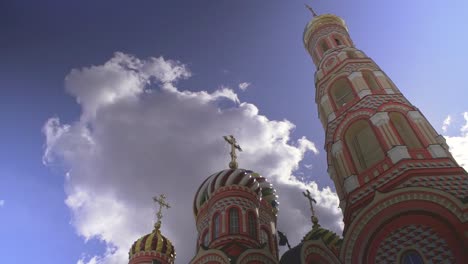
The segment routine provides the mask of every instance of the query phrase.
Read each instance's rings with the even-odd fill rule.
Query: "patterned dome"
[[[162,235],[159,229],[159,226],[156,226],[152,233],[146,235],[134,242],[130,250],[129,255],[129,259],[131,260],[141,255],[150,256],[157,256],[162,259],[167,259],[167,263],[173,263],[176,254],[174,247],[169,239]]]
[[[210,199],[215,191],[220,187],[236,185],[246,187],[258,194],[261,194],[262,198],[268,202],[272,206],[276,212],[278,204],[276,192],[270,183],[262,176],[250,170],[240,169],[228,169],[213,174],[204,181],[199,188],[195,196],[193,209],[196,217],[203,204]]]
[[[322,239],[322,240],[326,246],[327,245],[330,249],[339,249],[342,243],[342,238],[341,238],[335,233],[329,230],[322,228],[318,223],[318,219],[315,217],[313,217],[313,222],[314,224],[312,230],[306,234],[302,240],[302,242],[305,242],[311,240],[317,240]]]

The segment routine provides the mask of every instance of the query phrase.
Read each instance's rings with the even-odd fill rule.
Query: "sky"
[[[316,211],[323,226],[341,234],[343,223],[334,187],[326,171],[323,130],[317,116],[314,94],[314,66],[302,43],[302,32],[311,15],[300,0],[282,1],[178,1],[145,0],[131,1],[50,1],[2,0],[0,4],[0,142],[0,253],[5,263],[17,263],[27,253],[38,263],[115,264],[128,263],[128,247],[141,236],[151,231],[155,220],[152,196],[165,193],[172,208],[164,212],[162,231],[176,245],[177,263],[187,263],[194,254],[196,235],[191,203],[196,190],[203,180],[214,172],[227,168],[229,157],[223,135],[234,134],[244,151],[239,154],[239,166],[257,171],[272,182],[279,196],[278,228],[287,234],[291,244],[296,245],[311,227],[308,205],[301,192],[308,188],[318,203]],[[467,1],[344,1],[308,1],[318,13],[333,13],[345,19],[354,43],[381,67],[410,101],[420,109],[438,132],[445,136],[453,154],[462,167],[468,168],[468,93],[464,63],[468,53],[464,45],[468,40],[464,10],[468,9]]]

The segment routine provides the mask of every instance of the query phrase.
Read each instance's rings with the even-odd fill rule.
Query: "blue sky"
[[[96,256],[95,260],[105,263],[105,250],[118,239],[101,230],[89,231],[83,229],[82,211],[65,200],[77,194],[73,188],[91,183],[76,175],[80,181],[68,183],[63,174],[86,164],[80,159],[67,160],[64,149],[53,150],[64,159],[43,165],[43,157],[48,145],[43,129],[49,118],[60,118],[60,126],[78,123],[86,106],[75,101],[83,93],[79,86],[87,74],[77,75],[77,80],[67,92],[65,78],[74,69],[103,65],[120,52],[145,60],[151,57],[163,57],[187,66],[191,76],[177,78],[174,84],[179,91],[197,92],[206,91],[212,96],[223,87],[231,88],[240,102],[225,94],[222,100],[214,99],[219,109],[239,108],[239,102],[255,105],[259,114],[271,121],[287,120],[295,126],[283,134],[290,137],[283,154],[291,158],[292,169],[288,172],[307,182],[314,181],[318,185],[317,196],[325,186],[333,185],[327,175],[323,144],[324,132],[318,119],[314,97],[313,75],[315,68],[302,43],[302,31],[312,15],[303,7],[304,1],[149,1],[6,1],[0,2],[0,118],[3,124],[0,134],[2,165],[0,169],[0,230],[0,252],[5,262],[16,263],[27,252],[38,263],[76,263],[80,258],[84,264]],[[462,113],[468,111],[465,63],[468,53],[464,46],[468,39],[466,28],[467,1],[315,1],[310,3],[318,13],[334,13],[344,18],[356,46],[376,61],[411,102],[418,106],[435,128],[461,147],[466,142],[460,129],[465,123]],[[316,145],[319,153],[301,148],[297,140],[304,136]],[[210,165],[197,176],[201,179],[211,174],[216,166]],[[132,242],[148,228],[136,229],[128,239]],[[452,120],[446,131],[442,131],[442,122],[450,115]],[[177,261],[184,264],[184,250],[192,254],[192,248],[181,250]],[[266,171],[272,166],[258,160],[258,167]],[[142,211],[151,206],[151,193]],[[245,91],[238,88],[241,83],[250,83]],[[168,195],[170,199],[181,190],[174,189]],[[269,122],[262,133],[276,125]],[[268,150],[256,148],[268,157]],[[146,220],[149,227],[154,219],[150,218]],[[92,124],[99,128],[97,119]],[[154,193],[162,191],[155,186]],[[191,212],[186,213],[191,222]],[[306,203],[298,198],[297,203]],[[127,200],[123,194],[119,199]]]

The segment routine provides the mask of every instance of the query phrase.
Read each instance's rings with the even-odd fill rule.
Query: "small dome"
[[[199,211],[199,210],[212,196],[215,191],[221,187],[235,185],[247,187],[254,192],[261,195],[263,199],[267,201],[274,209],[276,214],[278,204],[276,192],[271,183],[270,183],[262,176],[250,170],[240,169],[228,169],[213,174],[206,179],[201,185],[195,195],[193,209],[196,217]]]
[[[329,230],[323,228],[318,225],[318,221],[314,222],[314,226],[311,231],[306,234],[302,240],[302,242],[304,242],[312,240],[317,240],[321,239],[324,243],[326,245],[331,249],[339,249],[342,243],[342,238],[335,233]]]
[[[176,253],[173,245],[171,241],[162,235],[158,227],[156,227],[153,232],[142,237],[134,242],[129,252],[129,261],[137,257],[142,255],[147,256],[154,256],[163,259],[167,260],[168,263],[173,263]]]

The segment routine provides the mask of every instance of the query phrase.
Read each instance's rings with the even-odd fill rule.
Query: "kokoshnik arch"
[[[196,253],[190,264],[267,263],[401,263],[405,264],[428,263],[468,263],[468,173],[459,166],[450,153],[444,138],[438,134],[419,110],[409,102],[391,80],[373,60],[355,47],[344,22],[340,17],[331,14],[317,15],[313,12],[314,17],[306,26],[303,37],[305,47],[317,68],[315,75],[316,101],[320,120],[326,132],[325,148],[327,152],[328,172],[335,185],[344,217],[345,226],[342,237],[320,226],[317,216],[312,217],[312,229],[304,237],[300,243],[279,257],[278,250],[276,223],[278,208],[276,192],[263,176],[250,170],[237,168],[235,150],[241,150],[232,136],[224,138],[232,146],[230,168],[210,175],[200,186],[193,201],[193,208],[198,236]],[[175,252],[171,242],[159,232],[159,220],[154,231],[136,241],[129,252],[130,264],[157,263],[174,263]]]

